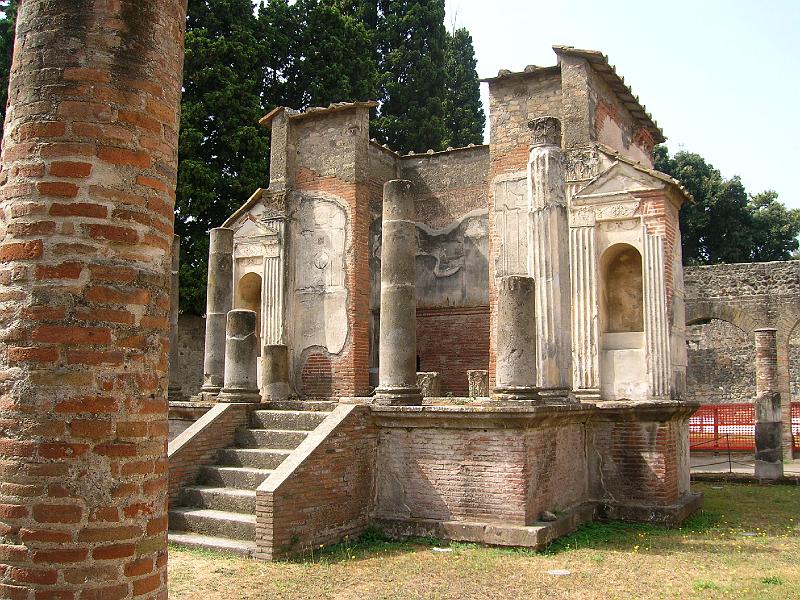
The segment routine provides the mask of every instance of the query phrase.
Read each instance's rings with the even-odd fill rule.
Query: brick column
[[[25,0],[20,7],[3,146],[0,197],[0,453],[0,598],[166,598],[167,404],[169,281],[177,159],[177,138],[186,0]]]
[[[756,390],[755,409],[756,416],[755,433],[756,454],[755,459],[755,477],[765,480],[773,480],[783,477],[782,446],[781,397],[778,381],[776,330],[771,328],[755,329]]]

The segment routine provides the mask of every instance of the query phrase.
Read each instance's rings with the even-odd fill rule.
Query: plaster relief
[[[495,203],[495,221],[500,240],[500,250],[497,254],[495,266],[495,276],[522,275],[528,275],[528,217],[527,176],[518,179],[496,182],[494,191]]]
[[[345,269],[346,213],[343,207],[334,201],[322,198],[302,197],[300,201],[293,222],[296,249],[294,262],[295,288],[294,322],[297,339],[297,352],[314,345],[322,347],[332,354],[338,354],[344,347],[348,332],[347,310],[347,290],[345,286]]]

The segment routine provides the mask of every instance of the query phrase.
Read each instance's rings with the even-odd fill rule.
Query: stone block
[[[471,397],[489,397],[489,381],[488,370],[467,370],[468,386],[468,395]]]
[[[416,372],[416,386],[421,389],[423,397],[437,397],[441,396],[441,377],[439,372]]]

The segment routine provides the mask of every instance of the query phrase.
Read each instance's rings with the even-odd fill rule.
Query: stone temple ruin
[[[229,548],[270,560],[360,534],[371,523],[396,536],[421,534],[500,545],[540,546],[590,519],[609,518],[677,524],[700,507],[701,497],[689,491],[688,418],[697,405],[683,400],[687,368],[679,210],[691,197],[675,180],[653,169],[652,150],[664,135],[601,53],[556,46],[557,64],[489,78],[491,144],[402,156],[369,140],[369,103],[343,103],[301,112],[278,107],[260,121],[272,131],[270,182],[211,234],[203,385],[197,397],[174,408],[203,415],[169,445],[170,538],[179,543]]]

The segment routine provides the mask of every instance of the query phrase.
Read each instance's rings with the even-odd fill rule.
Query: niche
[[[643,291],[642,258],[638,250],[627,244],[616,244],[607,250],[603,257],[603,330],[607,333],[643,332]]]
[[[234,301],[234,308],[251,310],[256,313],[256,334],[259,340],[259,350],[261,346],[260,342],[261,324],[261,298],[262,280],[261,276],[256,273],[245,273],[237,283]]]

